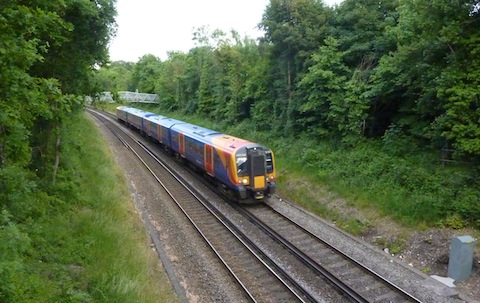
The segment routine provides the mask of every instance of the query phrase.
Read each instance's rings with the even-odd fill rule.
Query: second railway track
[[[233,204],[230,208],[235,209],[236,215],[225,215],[179,176],[163,164],[145,145],[129,134],[121,127],[103,114],[90,112],[99,119],[127,146],[136,154],[169,194],[191,223],[230,273],[232,278],[244,292],[246,301],[261,302],[336,302],[340,301],[367,302],[421,302],[421,301],[342,253],[332,245],[325,242],[264,204],[246,207]],[[247,218],[249,222],[238,223],[239,217]]]
[[[276,241],[287,249],[313,271],[322,276],[354,302],[422,302],[417,298],[367,267],[341,251],[331,244],[310,232],[297,223],[267,205],[259,205],[254,207],[237,209],[242,214]]]
[[[140,142],[100,114],[89,111],[99,119],[129,148],[136,154],[169,194],[198,232],[208,244],[230,273],[238,285],[244,290],[246,300],[254,302],[311,302],[308,293],[302,293],[302,287],[285,275],[279,267],[265,255],[241,232],[225,217],[219,213],[198,193],[171,170],[159,161],[157,157]]]

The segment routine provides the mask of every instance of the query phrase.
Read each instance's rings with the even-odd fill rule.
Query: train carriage
[[[211,130],[190,124],[172,125],[172,149],[176,151],[180,155],[207,173],[238,194],[241,199],[249,198],[250,193],[254,199],[260,199],[269,194],[273,193],[275,186],[275,182],[273,154],[268,148],[246,140],[227,135]]]
[[[178,139],[178,135],[173,135],[173,132],[172,127],[175,125],[187,124],[185,122],[178,120],[166,117],[166,118],[160,120],[159,122],[160,132],[161,136],[159,142],[161,142],[166,147],[177,152],[179,152],[174,147],[177,143]]]
[[[176,124],[171,126],[172,144],[172,149],[178,152],[182,156],[202,167],[204,166],[204,148],[205,144],[211,144],[211,137],[220,133],[218,132],[188,123],[181,124]]]
[[[158,140],[156,141],[162,142],[160,141],[163,137],[162,136],[162,129],[159,124],[161,120],[165,118],[164,116],[156,115],[150,115],[146,117],[145,117],[143,122],[145,129],[145,134],[153,139]]]
[[[122,106],[117,108],[117,115],[118,119],[122,121],[126,124],[139,130],[142,132],[145,132],[146,128],[144,124],[144,118],[151,116],[155,116],[157,114],[155,114],[138,109],[124,106]]]
[[[124,106],[119,106],[121,107],[117,107],[116,112],[117,119],[125,123],[127,120],[127,114],[126,107]]]
[[[171,148],[171,127],[174,125],[185,124],[185,122],[163,116],[157,115],[150,116],[146,116],[144,119],[144,123],[146,126],[146,134],[157,141],[162,144],[166,147]]]
[[[229,176],[228,180],[241,199],[252,197],[256,199],[262,199],[265,195],[269,195],[274,193],[276,182],[274,163],[274,156],[271,150],[261,145],[242,139],[227,135],[222,135],[213,138],[213,144],[225,154],[225,158],[230,162]]]
[[[118,119],[138,129],[143,133],[161,143],[180,157],[188,161],[222,185],[230,192],[234,192],[239,200],[250,199],[260,200],[265,196],[274,193],[276,185],[274,153],[269,149],[261,145],[252,142],[188,123],[136,109],[125,107],[118,107],[117,112]]]

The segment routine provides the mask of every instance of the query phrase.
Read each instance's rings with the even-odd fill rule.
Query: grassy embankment
[[[0,302],[113,302],[117,303],[146,302],[178,302],[162,269],[155,252],[151,250],[148,235],[131,201],[123,174],[114,162],[113,157],[94,124],[82,113],[76,116],[63,131],[62,157],[53,202],[42,206],[43,215],[22,224],[10,225],[10,230],[0,230],[1,245],[8,245],[8,240],[16,246],[3,251],[12,255],[0,259],[13,261],[0,264],[2,283],[0,294]]]
[[[333,142],[315,141],[306,137],[289,138],[271,137],[268,132],[253,131],[252,126],[245,122],[235,125],[219,125],[209,121],[203,117],[189,116],[163,111],[150,106],[148,110],[234,135],[264,144],[274,150],[277,162],[278,188],[281,195],[298,203],[318,214],[337,222],[340,227],[354,234],[361,234],[380,217],[387,216],[404,226],[415,228],[439,227],[462,228],[467,226],[480,228],[480,182],[474,176],[473,167],[464,165],[452,164],[444,166],[440,164],[440,151],[428,151],[404,142],[402,137],[385,136],[382,140],[367,140],[350,147]],[[367,220],[360,220],[356,217],[344,216],[345,212],[335,209],[335,203],[341,198],[343,208],[355,207],[367,215]],[[116,105],[109,105],[111,111]]]

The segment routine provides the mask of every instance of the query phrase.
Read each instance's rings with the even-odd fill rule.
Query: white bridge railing
[[[151,94],[134,92],[126,91],[119,91],[118,94],[119,94],[119,98],[127,102],[151,103],[158,103],[159,99],[157,94]]]
[[[118,98],[126,102],[150,103],[158,103],[159,99],[158,95],[154,94],[140,93],[136,92],[124,91],[118,91]],[[115,102],[112,92],[106,91],[98,94],[95,98],[97,100],[101,102],[110,103]],[[85,101],[90,103],[95,99],[89,96],[85,96]]]

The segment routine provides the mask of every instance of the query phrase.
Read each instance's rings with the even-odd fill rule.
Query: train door
[[[147,136],[151,136],[151,124],[153,124],[153,122],[147,120],[146,119],[144,123],[146,126],[146,132]]]
[[[155,138],[159,141],[157,142],[163,143],[162,131],[162,127],[158,124],[157,125],[157,138]]]
[[[210,176],[214,176],[213,161],[213,147],[207,144],[205,146],[205,167],[206,171]]]
[[[266,188],[266,162],[265,153],[263,150],[253,149],[248,149],[247,155],[249,166],[249,170],[252,190],[262,190]]]
[[[184,134],[179,134],[179,151],[181,156],[184,157],[185,157],[185,141]]]

